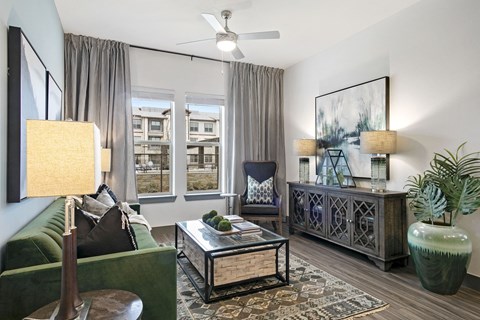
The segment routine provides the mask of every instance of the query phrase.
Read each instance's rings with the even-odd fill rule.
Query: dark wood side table
[[[140,298],[135,294],[127,291],[107,289],[105,290],[99,290],[80,293],[80,296],[84,299],[92,299],[91,307],[88,314],[87,319],[98,320],[115,320],[119,319],[126,320],[136,320],[140,319],[143,311],[143,304]],[[49,319],[59,301],[55,301],[37,310],[29,316],[23,319]]]

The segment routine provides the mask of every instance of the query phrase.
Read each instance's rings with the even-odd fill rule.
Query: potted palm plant
[[[472,242],[467,232],[455,224],[460,215],[474,214],[480,206],[480,159],[477,152],[461,156],[460,151],[466,143],[462,143],[457,149],[455,153],[445,150],[446,154],[435,153],[429,169],[420,175],[408,177],[405,188],[408,188],[407,197],[411,199],[409,205],[418,221],[410,226],[408,232],[408,245],[415,265],[416,271],[424,288],[433,292],[441,294],[455,294],[460,287],[466,274],[472,251]]]

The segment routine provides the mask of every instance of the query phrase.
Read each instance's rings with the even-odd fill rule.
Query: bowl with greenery
[[[407,190],[407,196],[410,200],[409,206],[418,221],[410,226],[408,232],[408,244],[415,266],[416,271],[424,288],[433,292],[441,294],[455,294],[460,287],[467,272],[472,252],[472,241],[466,230],[457,226],[457,221],[461,215],[475,214],[480,206],[480,160],[478,152],[461,155],[465,142],[457,148],[455,153],[445,149],[445,153],[435,153],[430,163],[430,168],[421,174],[409,177],[405,186]]]

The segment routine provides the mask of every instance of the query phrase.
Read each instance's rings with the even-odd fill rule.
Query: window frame
[[[170,111],[169,117],[154,117],[142,116],[142,128],[146,117],[147,130],[143,130],[142,135],[140,140],[134,141],[136,170],[137,172],[137,181],[135,182],[138,187],[138,174],[146,173],[148,170],[141,172],[142,168],[139,169],[137,162],[138,157],[147,157],[146,150],[163,150],[166,146],[167,158],[167,163],[162,164],[162,160],[165,155],[161,152],[152,154],[148,152],[149,158],[145,158],[145,161],[151,158],[158,167],[153,167],[160,171],[160,175],[165,174],[169,174],[168,183],[168,191],[145,193],[141,193],[137,189],[137,193],[140,203],[163,202],[170,202],[176,199],[174,186],[175,176],[174,148],[175,142],[174,128],[175,116],[175,96],[173,91],[153,88],[132,87],[132,117],[137,117],[134,113],[136,108],[142,108],[141,104],[137,104],[137,102],[149,101],[154,105],[168,104],[168,107],[157,107],[161,109]],[[160,130],[156,130],[155,123],[153,131],[151,128],[152,122],[158,122],[160,125]],[[143,149],[143,153],[138,153],[136,149],[140,147]],[[156,163],[154,159],[160,157],[160,162]],[[140,109],[143,115],[145,110]],[[161,140],[151,140],[157,138]],[[171,125],[166,124],[170,121]],[[135,134],[139,134],[138,130]]]
[[[212,124],[212,132],[207,132],[207,137],[211,140],[213,132],[213,135],[218,136],[218,142],[190,141],[186,140],[187,154],[188,158],[188,146],[199,146],[208,148],[213,147],[213,148],[218,147],[218,154],[215,152],[210,155],[212,158],[212,162],[206,162],[204,157],[203,163],[212,170],[217,170],[217,189],[192,190],[188,190],[188,176],[189,170],[186,171],[186,183],[187,187],[185,195],[185,199],[191,198],[196,200],[197,196],[216,194],[220,194],[224,188],[225,180],[224,160],[225,144],[226,139],[225,135],[224,124],[226,119],[225,112],[224,98],[219,96],[207,95],[195,94],[195,97],[189,99],[188,94],[187,95],[185,107],[186,112],[189,112],[191,105],[207,107],[217,107],[219,112],[218,119],[219,123],[218,132],[215,132],[215,122],[209,121],[202,122]],[[216,168],[214,157],[218,156],[218,162]],[[194,135],[200,134],[205,134],[205,131],[201,132],[194,132]],[[191,114],[189,116],[189,124],[193,121],[190,120]],[[192,120],[195,122],[199,122],[201,121]],[[214,99],[209,98],[213,96]]]

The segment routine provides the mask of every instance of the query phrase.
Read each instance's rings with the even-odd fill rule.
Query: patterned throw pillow
[[[270,178],[260,183],[251,176],[247,176],[247,181],[248,185],[247,190],[247,195],[246,204],[273,204],[273,177]]]

